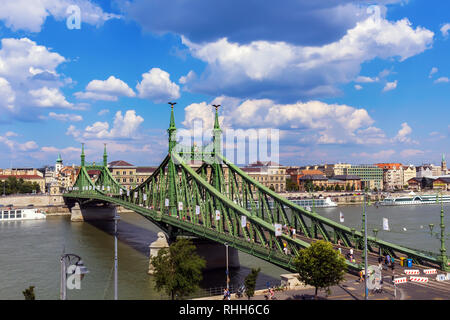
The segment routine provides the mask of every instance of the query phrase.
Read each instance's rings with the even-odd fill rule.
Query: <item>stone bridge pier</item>
[[[116,214],[116,205],[104,203],[94,203],[96,202],[81,205],[76,201],[72,207],[70,207],[71,217],[71,221],[76,222],[82,221],[103,220],[112,220]]]
[[[203,257],[206,261],[206,265],[205,270],[212,270],[222,268],[226,268],[226,246],[210,240],[199,238],[193,238],[192,240],[197,249],[196,251],[199,256]],[[157,240],[150,244],[150,258],[157,255],[160,249],[169,247],[169,243],[166,236],[163,232],[159,232]],[[239,267],[240,263],[237,249],[228,247],[228,264],[229,268]],[[154,274],[154,269],[149,260],[149,267],[148,274]]]

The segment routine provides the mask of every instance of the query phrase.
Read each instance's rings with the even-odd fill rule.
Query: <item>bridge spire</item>
[[[84,167],[85,165],[85,160],[84,147],[84,143],[82,143],[82,147],[81,158],[81,167]]]
[[[222,174],[221,161],[218,155],[221,154],[221,134],[222,130],[220,128],[218,114],[218,108],[221,106],[218,104],[213,106],[215,107],[215,120],[213,132],[213,143],[214,161],[212,165],[214,177],[214,187],[221,192],[222,180]]]
[[[167,103],[171,105],[171,111],[170,124],[168,130],[167,129],[169,136],[169,154],[171,153],[176,144],[176,130],[174,116],[174,111],[173,109],[176,102],[169,102]]]
[[[104,147],[103,162],[103,166],[106,167],[107,167],[108,163],[107,162],[107,156],[106,147],[106,143],[104,143]]]
[[[221,133],[222,131],[219,124],[218,112],[218,108],[222,105],[217,104],[219,105],[213,105],[215,108],[215,120],[213,132],[213,137],[214,153],[221,153]]]
[[[172,151],[173,151],[176,145],[176,130],[174,118],[174,112],[173,108],[176,102],[168,102],[171,106],[171,113],[170,124],[168,129],[169,141],[169,155],[168,170],[167,174],[168,178],[168,189],[167,198],[169,201],[169,214],[175,216],[177,215],[177,191],[176,180],[178,177],[177,171],[174,162],[172,155]]]

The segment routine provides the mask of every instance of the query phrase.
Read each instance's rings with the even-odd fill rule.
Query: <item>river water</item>
[[[0,299],[23,299],[22,291],[33,284],[37,299],[59,299],[60,275],[59,257],[63,251],[81,256],[89,272],[82,281],[80,290],[67,290],[67,299],[113,299],[114,293],[113,275],[114,255],[113,221],[71,223],[69,216],[54,216],[41,221],[0,222]],[[135,213],[122,213],[119,225],[118,257],[119,261],[119,299],[167,299],[167,297],[155,290],[153,278],[147,274],[150,243],[156,240],[159,229],[149,221]],[[379,230],[377,237],[384,240],[403,245],[428,251],[439,252],[440,243],[435,235],[431,235],[428,225],[434,223],[434,232],[440,232],[440,205],[418,205],[397,207],[379,207],[371,206],[367,208],[368,229],[370,236],[374,227]],[[251,268],[261,267],[261,272],[256,285],[260,288],[265,287],[267,282],[271,284],[280,284],[280,274],[288,272],[267,262],[243,253],[239,253],[241,267],[232,269],[230,273],[232,285],[236,286],[242,283]],[[316,209],[320,214],[335,221],[339,221],[339,211],[344,214],[344,225],[361,230],[361,206],[344,206],[340,207]],[[201,286],[205,288],[225,286],[225,269],[205,272]],[[444,206],[446,227],[450,228],[450,204]],[[390,231],[382,231],[382,218],[388,218]],[[447,229],[447,239],[450,232]]]

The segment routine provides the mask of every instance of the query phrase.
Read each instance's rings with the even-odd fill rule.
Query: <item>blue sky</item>
[[[66,164],[79,163],[81,143],[85,143],[88,161],[100,161],[105,142],[112,160],[122,159],[138,165],[158,165],[167,151],[168,101],[176,101],[175,114],[177,127],[190,130],[199,120],[207,130],[213,125],[213,103],[221,103],[220,118],[223,129],[278,129],[280,133],[279,162],[288,165],[337,162],[368,163],[399,161],[406,164],[439,163],[442,153],[449,153],[450,27],[449,2],[409,0],[351,1],[324,0],[319,3],[303,0],[287,0],[277,5],[256,0],[216,2],[205,0],[194,1],[132,0],[99,1],[89,0],[5,0],[0,11],[0,152],[0,167],[40,166],[53,163],[60,152]],[[67,22],[73,12],[67,10],[72,4],[80,9],[80,29],[68,29]]]

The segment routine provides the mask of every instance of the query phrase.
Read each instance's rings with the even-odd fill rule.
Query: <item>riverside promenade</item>
[[[382,267],[381,276],[383,280],[381,293],[376,293],[369,290],[369,300],[450,300],[450,280],[437,281],[437,275],[446,276],[446,279],[450,279],[450,274],[439,270],[413,264],[409,267],[400,265],[397,258],[393,269],[382,263]],[[330,287],[332,293],[328,296],[324,290],[318,290],[318,299],[335,300],[365,300],[365,283],[360,281],[360,277],[351,273],[347,273],[343,282],[339,285]],[[314,299],[315,288],[308,286],[300,285],[292,288],[281,291],[275,291],[275,296],[276,300],[309,300]],[[252,300],[266,300],[266,295],[268,295],[268,289],[263,290],[257,290]],[[372,265],[377,267],[379,255],[371,253],[368,256],[368,266]],[[357,263],[362,261],[362,250],[354,250],[354,256]],[[392,280],[393,276],[396,279],[406,277],[406,283],[399,283],[394,287]],[[224,296],[215,296],[213,297],[205,297],[197,300],[221,300]],[[418,277],[423,279],[426,278],[426,282],[419,282],[411,281],[411,277]],[[246,296],[238,298],[232,293],[231,300],[247,300]],[[341,246],[342,254],[346,255],[350,249]],[[412,270],[419,274],[413,275],[409,274]],[[339,246],[334,245],[335,249]]]
[[[396,290],[392,282],[392,276],[387,274],[384,269],[382,275],[383,278],[382,293],[375,293],[369,290],[368,300],[450,300],[450,281],[445,281],[439,282],[435,280],[436,276],[434,275],[427,276],[429,282],[425,283],[418,283],[409,281],[410,276],[397,272],[395,277],[407,277],[409,282],[396,285]],[[358,277],[351,275],[346,275],[346,280],[339,285],[331,287],[331,294],[327,295],[325,291],[321,290],[318,291],[318,300],[365,300],[365,286],[364,282],[360,282]],[[281,291],[275,291],[275,300],[313,300],[315,289],[309,286],[305,286]],[[268,295],[268,290],[256,290],[254,297],[250,300],[266,300],[265,296]],[[224,296],[215,296],[196,299],[194,300],[222,300]],[[248,297],[237,298],[233,293],[230,300],[246,301]]]

